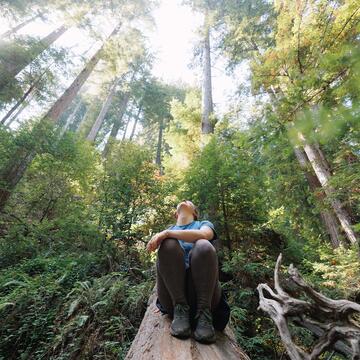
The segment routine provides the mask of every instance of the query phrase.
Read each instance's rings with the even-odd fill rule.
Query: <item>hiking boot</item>
[[[170,332],[173,336],[181,338],[186,338],[190,336],[191,334],[190,319],[189,314],[190,316],[190,307],[188,304],[184,304],[178,303],[179,304],[175,304],[173,320],[170,327]]]
[[[216,335],[215,330],[213,326],[213,319],[212,314],[210,308],[207,308],[203,309],[198,309],[195,316],[195,320],[197,320],[196,328],[194,332],[194,337],[197,341],[205,343],[212,343],[216,341]]]

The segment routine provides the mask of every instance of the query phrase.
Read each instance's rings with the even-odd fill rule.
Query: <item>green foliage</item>
[[[355,219],[360,220],[357,214],[360,214],[359,209],[360,200],[359,196],[360,168],[360,147],[359,138],[360,128],[358,119],[359,109],[358,101],[350,105],[339,105],[335,108],[328,106],[320,105],[316,111],[305,110],[297,119],[293,126],[288,128],[288,134],[292,143],[298,143],[297,136],[297,131],[301,131],[306,137],[311,142],[319,143],[332,167],[332,175],[329,183],[335,190],[331,196],[327,196],[324,205],[330,208],[330,201],[337,198],[342,200],[343,205],[347,207],[356,217]]]
[[[166,142],[169,146],[164,162],[165,171],[173,174],[173,176],[177,176],[188,167],[190,162],[199,151],[201,126],[201,97],[199,91],[195,90],[188,91],[183,102],[178,99],[173,99],[170,104],[171,108],[171,114],[173,119],[169,124],[164,137]]]
[[[326,207],[324,203],[320,202],[313,192],[295,156],[294,149],[288,139],[286,129],[271,110],[266,110],[264,116],[254,119],[249,135],[252,151],[255,155],[255,161],[263,173],[266,191],[262,191],[267,209],[267,218],[266,225],[286,237],[287,241],[286,247],[287,255],[297,263],[305,256],[304,249],[310,242],[309,249],[324,241],[329,241],[320,221],[320,211]],[[306,255],[311,256],[311,251]]]
[[[71,59],[66,58],[66,52],[61,48],[52,48],[46,49],[40,38],[35,38],[24,36],[16,38],[16,41],[11,40],[1,41],[0,54],[0,74],[1,78],[0,89],[0,110],[8,109],[6,105],[15,101],[24,102],[23,95],[31,88],[34,90],[30,94],[42,105],[48,101],[53,99],[56,93],[56,89],[57,83],[56,74],[52,71],[51,66],[44,67],[44,62],[47,63],[50,59],[55,59],[58,67],[62,69],[64,75],[68,74],[68,66],[72,64]],[[16,73],[20,72],[24,68],[25,68],[20,77],[14,77],[14,68]],[[25,67],[31,62],[31,69]],[[12,64],[12,66],[7,65]]]
[[[217,18],[221,23],[225,23],[227,30],[220,39],[219,44],[223,54],[229,58],[229,67],[234,68],[236,64],[246,59],[251,59],[255,56],[269,47],[274,44],[273,35],[274,29],[276,22],[276,13],[272,3],[264,0],[258,0],[251,2],[251,5],[244,1],[238,0],[226,0],[219,10]]]
[[[128,246],[133,245],[136,241],[144,236],[146,228],[145,224],[152,221],[158,222],[155,227],[166,224],[166,220],[169,219],[169,212],[166,219],[159,218],[155,215],[165,207],[169,208],[170,205],[166,199],[168,188],[167,184],[159,178],[157,166],[152,161],[151,153],[148,148],[139,145],[129,141],[125,141],[114,145],[109,156],[104,166],[104,174],[99,183],[99,196],[97,204],[99,215],[99,223],[107,239],[114,239],[123,241]]]
[[[221,270],[232,275],[232,279],[223,286],[227,293],[231,311],[230,322],[234,329],[238,342],[251,358],[272,359],[275,353],[276,358],[280,355],[283,348],[275,326],[270,319],[264,318],[261,313],[257,310],[258,302],[257,292],[254,285],[271,278],[274,261],[267,253],[263,246],[258,242],[251,247],[232,251],[228,259],[223,262]]]
[[[1,330],[0,351],[2,358],[21,357],[27,356],[36,359],[47,357],[62,359],[79,355],[94,358],[123,358],[134,335],[146,307],[146,301],[153,286],[145,272],[141,277],[126,274],[131,264],[128,259],[113,247],[104,252],[92,253],[86,252],[44,257],[40,256],[30,260],[24,260],[16,266],[0,271],[0,294]],[[13,343],[19,344],[14,348]],[[96,338],[96,342],[91,341]]]
[[[194,203],[198,204],[200,211],[205,217],[210,216],[224,235],[224,242],[228,248],[236,244],[237,239],[251,237],[251,227],[265,219],[260,205],[259,198],[255,195],[262,186],[262,178],[257,175],[257,169],[252,159],[252,155],[246,143],[245,135],[237,133],[224,122],[222,130],[219,126],[218,133],[212,138],[199,154],[194,155],[193,159],[184,176],[181,197],[191,197]],[[230,232],[234,240],[232,244]]]
[[[336,249],[332,249],[326,246],[322,246],[318,248],[319,260],[311,263],[305,263],[309,268],[313,270],[310,280],[314,282],[320,287],[322,292],[329,294],[329,296],[340,298],[348,298],[356,302],[360,295],[360,264],[358,247],[354,245],[349,248],[345,248],[344,246],[340,246]]]
[[[212,31],[215,49],[228,59],[228,71],[245,61],[250,63],[252,93],[259,96],[247,128],[241,131],[235,124],[241,121],[234,112],[217,121],[215,132],[207,137],[206,145],[201,146],[201,94],[198,88],[166,84],[151,75],[152,55],[145,46],[146,38],[141,31],[130,26],[106,46],[100,72],[102,80],[88,94],[85,89],[62,114],[58,124],[33,118],[15,130],[0,126],[0,190],[11,189],[11,196],[0,219],[0,358],[65,359],[73,358],[110,359],[124,358],[143,316],[154,279],[150,269],[154,255],[144,252],[145,241],[174,222],[173,211],[178,199],[191,199],[199,208],[201,218],[211,220],[217,229],[221,279],[231,307],[231,323],[240,344],[253,359],[280,359],[286,356],[275,325],[270,318],[258,310],[257,284],[272,281],[275,259],[282,251],[285,264],[293,263],[316,289],[333,298],[348,298],[359,302],[360,282],[358,246],[331,248],[322,215],[325,210],[333,212],[331,200],[338,199],[348,213],[355,231],[360,231],[359,60],[358,34],[359,14],[357,1],[251,1],[232,0],[205,2],[201,0],[184,2],[205,13]],[[0,108],[6,112],[44,70],[42,63],[64,65],[63,77],[73,71],[71,57],[60,49],[42,49],[39,39],[28,38],[4,43],[0,52],[0,71],[8,85],[0,90]],[[96,11],[109,15],[115,23],[132,21],[136,13],[149,20],[146,14],[155,3],[90,1],[70,2],[66,0],[50,2],[0,1],[6,15],[22,16],[26,7],[44,6],[47,11],[55,9],[66,18],[78,21],[85,12],[86,27],[92,27],[90,19]],[[305,174],[294,152],[300,130],[308,142],[318,143],[329,165],[329,184],[336,190],[330,195],[309,183],[307,174],[316,177],[310,164]],[[127,83],[116,93],[94,145],[84,139],[102,107],[110,79],[134,68],[133,83]],[[113,125],[124,131],[138,113],[142,128],[136,142],[112,139],[106,159],[98,151]],[[36,99],[39,106],[53,98],[57,77],[48,68],[37,87]],[[294,339],[309,349],[314,340],[307,330],[291,326]],[[11,187],[12,174],[30,154],[32,160],[16,187]],[[60,136],[61,129],[77,105],[77,99],[83,104],[75,122],[69,126],[73,131]],[[8,75],[4,64],[15,59],[18,66],[31,65],[17,78]],[[130,107],[123,109],[123,90],[130,90]],[[159,167],[160,161],[164,164],[165,175]]]
[[[69,132],[60,141],[52,129],[40,129],[39,136],[44,136],[45,131],[47,141],[43,144],[36,143],[32,136],[35,130],[31,128],[30,133],[24,129],[13,139],[14,146],[30,149],[34,147],[38,149],[38,153],[13,195],[1,222],[3,236],[0,240],[0,247],[3,255],[0,262],[0,267],[14,264],[22,258],[35,256],[40,251],[56,252],[62,249],[74,248],[87,250],[92,249],[97,249],[100,245],[98,238],[100,234],[97,228],[96,218],[88,205],[93,195],[94,185],[94,179],[99,175],[97,157],[89,144],[80,140]]]

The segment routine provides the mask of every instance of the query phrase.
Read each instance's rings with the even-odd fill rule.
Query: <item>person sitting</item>
[[[156,263],[157,291],[156,305],[162,314],[168,314],[173,319],[170,328],[171,335],[181,338],[186,338],[191,335],[191,331],[195,328],[194,337],[197,341],[205,343],[212,343],[216,341],[215,329],[221,331],[225,328],[230,316],[230,308],[227,302],[226,297],[219,280],[218,259],[217,253],[213,243],[218,237],[213,224],[208,220],[198,220],[199,213],[197,208],[190,200],[183,200],[177,206],[175,213],[176,223],[165,230],[154,235],[147,244],[147,250],[151,252],[158,248]]]

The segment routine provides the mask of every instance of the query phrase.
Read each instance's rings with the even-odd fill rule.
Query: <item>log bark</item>
[[[217,339],[215,343],[211,344],[203,344],[198,342],[192,337],[185,339],[179,339],[171,335],[169,331],[171,320],[167,314],[163,316],[156,306],[156,285],[148,301],[148,307],[140,326],[139,330],[124,360],[152,360],[217,360],[251,360],[239,346],[236,342],[234,334],[231,328],[227,325],[223,332],[216,331],[217,335]]]

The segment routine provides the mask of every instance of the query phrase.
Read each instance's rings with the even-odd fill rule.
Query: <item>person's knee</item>
[[[159,256],[163,256],[163,255],[167,256],[174,253],[179,253],[179,249],[181,252],[181,247],[177,239],[173,238],[165,238],[161,243],[158,250],[158,254]]]
[[[196,241],[194,246],[192,250],[194,256],[194,253],[197,254],[212,256],[216,256],[216,250],[214,246],[206,239],[200,239]]]

